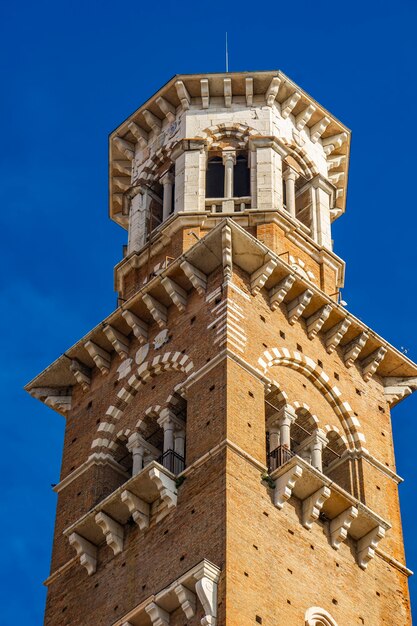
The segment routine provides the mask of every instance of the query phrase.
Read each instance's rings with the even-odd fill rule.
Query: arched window
[[[246,154],[239,154],[236,159],[236,163],[234,169],[234,197],[240,198],[250,196],[250,171],[248,167],[248,159]]]
[[[206,198],[224,198],[224,185],[225,171],[222,158],[217,156],[209,158],[206,173]]]
[[[311,607],[306,611],[305,618],[305,626],[338,626],[337,623],[327,611],[319,607]]]

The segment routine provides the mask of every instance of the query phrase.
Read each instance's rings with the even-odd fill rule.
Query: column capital
[[[222,151],[222,161],[225,166],[227,162],[232,161],[233,165],[236,163],[236,151],[233,149],[226,149]]]
[[[330,182],[321,174],[317,174],[308,182],[313,188],[317,189],[321,189],[330,195],[335,193],[336,187]]]
[[[293,408],[288,405],[284,405],[277,413],[273,415],[270,421],[272,427],[279,427],[285,425],[291,426],[294,422],[296,420],[297,416]]]
[[[159,456],[160,452],[157,448],[144,439],[138,432],[133,432],[129,437],[126,446],[130,453],[140,448],[142,449],[142,454],[146,454],[145,453]]]
[[[159,416],[157,422],[160,427],[164,429],[171,427],[176,431],[181,430],[185,431],[185,422],[176,416],[174,412],[170,409],[166,408],[161,411]]]
[[[161,177],[159,182],[164,186],[167,185],[171,185],[174,183],[175,179],[175,177],[173,173],[168,171]]]
[[[291,166],[287,165],[287,167],[283,173],[283,178],[285,181],[290,180],[295,182],[298,178],[299,178],[300,174],[294,170]]]
[[[327,446],[328,440],[325,432],[321,429],[317,429],[308,437],[302,441],[301,446],[304,449],[315,447],[320,447],[322,449]]]

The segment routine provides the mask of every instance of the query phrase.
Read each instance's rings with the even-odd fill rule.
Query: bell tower
[[[27,391],[67,419],[57,508],[45,626],[280,626],[411,625],[411,618],[399,506],[390,409],[417,388],[417,366],[343,307],[340,295],[344,282],[344,262],[333,252],[331,223],[345,212],[350,131],[280,71],[175,76],[110,135],[109,198],[110,217],[128,232],[124,256],[114,270],[118,308],[27,385]]]

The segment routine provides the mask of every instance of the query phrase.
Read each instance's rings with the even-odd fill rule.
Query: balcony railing
[[[296,454],[290,450],[290,449],[284,446],[279,446],[268,453],[268,468],[269,472],[271,472],[285,464],[288,461]]]
[[[247,197],[239,197],[227,199],[225,198],[206,198],[205,203],[206,209],[214,213],[221,213],[240,212],[246,209],[251,207],[251,197],[249,196]]]
[[[185,462],[184,458],[173,450],[169,449],[160,456],[157,460],[158,463],[164,467],[173,474],[177,475],[183,471],[185,467]]]

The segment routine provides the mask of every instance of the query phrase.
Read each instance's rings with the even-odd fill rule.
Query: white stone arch
[[[233,139],[236,143],[236,149],[247,149],[250,136],[259,136],[260,132],[245,124],[234,122],[236,123],[220,124],[209,127],[200,132],[197,136],[206,139],[207,150],[212,150],[221,149],[221,144],[222,140]]]
[[[326,610],[320,607],[310,607],[305,614],[305,626],[338,626],[337,622],[334,619]]]
[[[280,349],[276,348],[265,351],[262,356],[257,360],[263,376],[266,374],[270,367],[275,366],[284,366],[299,372],[309,379],[312,383],[321,393],[339,418],[342,425],[350,448],[356,448],[363,449],[363,445],[366,441],[365,437],[361,429],[360,423],[347,401],[342,400],[341,393],[337,386],[331,385],[330,378],[313,359],[297,351],[291,351],[285,347]]]
[[[166,352],[155,357],[152,361],[148,361],[142,364],[138,367],[137,371],[133,373],[125,384],[119,391],[115,402],[109,406],[105,414],[105,420],[101,422],[98,427],[98,437],[92,441],[91,449],[96,452],[112,449],[113,436],[115,432],[117,425],[125,410],[129,405],[137,394],[141,387],[149,382],[155,377],[164,372],[172,370],[182,372],[187,375],[194,368],[194,364],[189,356],[180,352]],[[178,391],[182,384],[176,386],[174,391]],[[155,407],[151,407],[147,410],[156,410]]]

